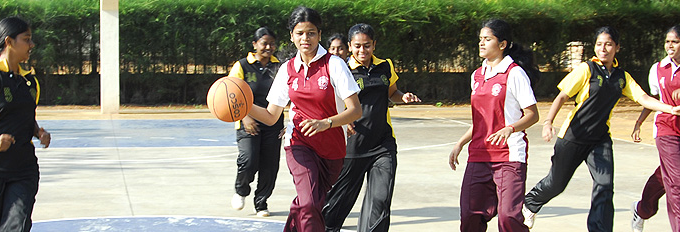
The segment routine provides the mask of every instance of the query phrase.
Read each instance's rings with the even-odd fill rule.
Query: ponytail
[[[515,42],[512,42],[508,44],[509,48],[505,50],[504,55],[508,55],[525,71],[528,76],[530,80],[531,87],[534,88],[540,77],[540,72],[537,65],[534,63],[534,59],[533,50],[526,48],[520,44]]]
[[[530,80],[533,89],[539,78],[540,72],[534,62],[534,58],[532,50],[525,48],[521,45],[519,43],[513,42],[512,35],[512,28],[510,24],[505,21],[497,19],[491,19],[482,23],[482,28],[489,28],[492,32],[499,42],[506,41],[507,43],[506,49],[504,50],[503,55],[509,55],[527,74]]]

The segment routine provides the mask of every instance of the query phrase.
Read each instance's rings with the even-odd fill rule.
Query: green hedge
[[[304,4],[321,12],[324,19],[323,38],[335,32],[345,33],[351,25],[362,22],[372,24],[378,32],[376,54],[380,57],[393,59],[403,74],[420,82],[436,83],[435,74],[456,66],[469,71],[480,65],[481,60],[477,55],[477,35],[481,21],[491,18],[503,18],[515,26],[515,40],[533,46],[537,61],[550,71],[562,71],[561,53],[569,41],[591,41],[594,29],[603,25],[612,25],[622,31],[622,49],[618,57],[621,63],[627,70],[645,75],[650,65],[665,55],[662,48],[664,31],[673,24],[680,23],[680,4],[672,0],[624,0],[602,1],[576,0],[503,0],[491,1],[447,0],[309,0],[305,1],[243,0],[120,0],[120,39],[122,76],[152,88],[143,93],[146,97],[121,97],[122,103],[131,103],[143,98],[142,104],[179,103],[203,103],[192,97],[156,97],[181,89],[190,89],[194,86],[177,86],[158,79],[166,75],[177,75],[194,78],[205,75],[191,75],[193,70],[211,77],[223,74],[231,64],[253,48],[250,44],[252,32],[260,26],[268,26],[277,33],[282,57],[291,49],[288,31],[286,27],[288,15],[296,6]],[[99,0],[5,0],[0,3],[0,16],[20,15],[32,21],[36,46],[30,62],[42,79],[58,78],[61,86],[68,86],[68,77],[98,79],[96,66],[82,64],[96,64],[98,60],[99,32]],[[98,90],[92,89],[87,96],[65,90],[54,95],[45,94],[44,104],[72,104],[92,101],[85,99],[98,98]],[[403,81],[404,90],[423,89]],[[592,56],[592,45],[587,44],[586,56]],[[123,85],[121,90],[127,93],[130,88]],[[432,98],[427,100],[460,100]],[[637,80],[645,80],[644,76],[637,76]],[[208,86],[201,86],[207,91]]]

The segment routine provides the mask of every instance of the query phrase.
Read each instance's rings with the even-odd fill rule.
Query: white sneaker
[[[264,209],[266,210],[261,210],[256,212],[256,215],[259,217],[269,217],[270,215],[270,214],[269,210],[268,210]]]
[[[631,222],[632,231],[635,232],[642,232],[643,230],[644,223],[644,219],[640,217],[637,213],[637,206],[639,202],[640,201],[634,201],[631,207],[631,211],[633,215],[633,218]]]
[[[523,205],[522,212],[522,213],[524,217],[524,224],[530,229],[533,227],[535,219],[536,213],[534,213],[529,210],[524,206]]]
[[[241,210],[244,208],[245,202],[245,197],[243,196],[238,195],[240,194],[235,193],[232,198],[232,199],[231,203],[233,208],[237,210]]]

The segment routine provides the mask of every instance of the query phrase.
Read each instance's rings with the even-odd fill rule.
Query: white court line
[[[109,139],[130,139],[133,137],[117,137],[113,136],[115,137],[104,137],[102,138]]]
[[[176,158],[157,159],[147,160],[83,160],[71,161],[63,159],[59,159],[41,158],[39,163],[44,164],[97,164],[120,163],[164,163],[181,162],[186,163],[209,162],[219,162],[223,160],[211,160],[213,159],[220,158],[237,156],[239,154],[237,153],[232,153],[221,155],[208,156],[200,157]]]
[[[449,143],[439,144],[431,145],[416,147],[401,149],[397,149],[400,151],[406,151],[422,149],[437,147],[452,145],[458,143],[456,142],[451,142]]]
[[[72,138],[67,137],[65,138],[55,138],[51,140],[56,140],[78,140],[82,138],[76,137],[70,137]]]
[[[150,137],[150,139],[156,139],[169,140],[173,140],[177,138],[172,137]]]
[[[209,139],[197,139],[200,141],[216,142],[218,142],[221,140]]]

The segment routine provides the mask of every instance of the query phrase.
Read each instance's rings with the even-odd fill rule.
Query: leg
[[[676,231],[680,230],[680,152],[680,137],[676,136],[660,136],[656,138],[657,146],[661,160],[661,172],[666,193],[667,207],[669,219],[672,231]]]
[[[321,210],[325,201],[325,197],[327,192],[335,182],[342,167],[343,160],[327,160],[320,157],[311,149],[303,146],[290,146],[285,148],[286,152],[286,158],[293,180],[296,190],[297,196],[293,201],[284,231],[316,232],[325,230],[325,225]]]
[[[389,230],[390,220],[390,209],[393,193],[395,181],[396,169],[397,165],[396,152],[390,152],[373,157],[374,161],[368,173],[366,195],[365,194],[358,225],[357,232],[385,232]]]
[[[663,184],[662,176],[660,166],[655,171],[649,178],[645,185],[643,190],[641,199],[636,207],[636,211],[639,216],[644,219],[649,219],[657,213],[658,209],[659,199],[665,194],[665,190]]]
[[[250,185],[253,181],[258,168],[257,166],[259,162],[260,153],[261,135],[253,136],[246,133],[242,128],[236,131],[239,154],[237,160],[237,166],[238,166],[235,184],[235,190],[238,195],[243,196],[248,196],[251,190]]]
[[[31,217],[35,201],[35,196],[37,195],[39,178],[35,177],[7,181],[2,192],[3,197],[2,204],[2,216],[0,220],[0,231],[8,231],[29,232],[32,225]]]
[[[590,209],[588,217],[588,227],[589,231],[613,231],[614,210],[613,201],[613,191],[614,165],[612,143],[610,139],[608,140],[594,146],[586,160],[593,182],[593,186]]]
[[[557,138],[554,148],[554,154],[551,158],[552,164],[548,175],[538,182],[525,197],[525,206],[532,212],[537,213],[541,208],[545,204],[558,195],[563,192],[573,175],[576,169],[583,161],[587,154],[584,150],[588,148],[582,145],[576,144],[563,139]]]
[[[281,141],[278,137],[280,130],[263,130],[260,132],[261,140],[261,146],[259,163],[257,188],[254,194],[255,211],[268,210],[267,199],[272,195],[279,168],[280,159]]]
[[[461,211],[461,231],[469,232],[482,231],[486,231],[488,222],[497,214],[496,208],[498,201],[496,194],[496,187],[493,182],[493,176],[490,163],[473,163],[467,164],[461,189],[460,207]]]
[[[529,230],[525,224],[524,226],[524,218],[522,214],[522,209],[526,184],[526,173],[527,167],[525,163],[517,162],[502,162],[498,163],[493,163],[494,177],[494,182],[497,186],[496,191],[498,202],[498,226],[500,232],[506,231],[511,232],[525,231],[528,232]]]
[[[337,181],[328,194],[326,204],[323,209],[326,231],[339,231],[354,205],[360,192],[364,179],[365,174],[371,158],[349,158],[345,159],[342,169]]]

